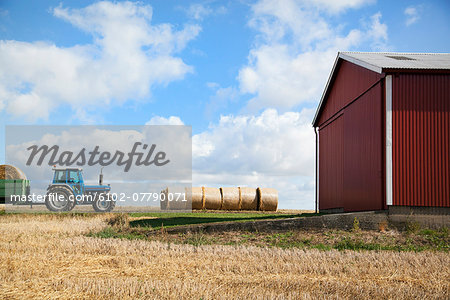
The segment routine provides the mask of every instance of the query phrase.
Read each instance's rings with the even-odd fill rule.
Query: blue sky
[[[233,185],[268,186],[280,189],[280,208],[314,208],[314,134],[310,123],[337,52],[344,51],[450,52],[450,5],[448,1],[309,0],[299,1],[170,1],[108,2],[84,1],[31,1],[0,0],[0,139],[4,139],[4,126],[9,124],[66,125],[89,124],[192,124],[193,134],[193,184],[219,186]],[[4,147],[0,148],[0,161],[4,161]]]

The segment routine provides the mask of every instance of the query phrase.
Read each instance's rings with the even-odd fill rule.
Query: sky
[[[450,3],[445,1],[308,0],[210,1],[103,1],[0,0],[0,141],[0,163],[4,161],[5,125],[192,125],[192,149],[193,185],[271,187],[279,189],[279,208],[314,209],[314,164],[315,138],[311,122],[338,51],[429,52],[450,52]]]

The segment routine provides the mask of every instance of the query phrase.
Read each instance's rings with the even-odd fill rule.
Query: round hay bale
[[[191,204],[192,209],[200,210],[204,208],[204,206],[203,187],[194,187],[190,188],[186,188],[186,198],[192,205]]]
[[[220,188],[220,190],[222,198],[222,204],[221,209],[226,210],[240,210],[241,203],[240,198],[240,192],[239,188],[235,187],[226,187],[224,188]]]
[[[275,211],[277,210],[278,202],[278,192],[276,189],[268,188],[258,188],[259,202],[259,210],[264,211]]]
[[[256,188],[244,187],[240,187],[241,206],[240,209],[243,210],[257,210],[258,208],[258,195],[257,190]]]
[[[221,208],[222,204],[222,200],[221,193],[219,188],[212,188],[204,187],[204,207],[207,209],[211,209],[218,210]]]
[[[185,196],[184,198],[181,193],[185,192],[184,188],[182,192],[181,192],[180,188],[170,188],[168,187],[162,191],[161,192],[160,205],[161,209],[166,210],[184,210],[191,209],[191,203]],[[179,193],[181,196],[179,197],[178,196]]]
[[[0,179],[7,180],[19,180],[21,179],[26,180],[27,178],[23,172],[18,168],[10,165],[0,165]]]

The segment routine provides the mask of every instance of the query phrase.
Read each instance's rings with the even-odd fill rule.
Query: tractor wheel
[[[50,188],[47,193],[45,201],[45,204],[48,210],[55,212],[60,212],[69,211],[73,209],[75,205],[75,203],[72,190],[65,186],[56,186]]]
[[[108,194],[103,193],[99,195],[98,195],[94,201],[93,203],[93,207],[96,212],[109,212],[113,210],[115,206],[116,202],[116,201],[111,194],[107,193]]]

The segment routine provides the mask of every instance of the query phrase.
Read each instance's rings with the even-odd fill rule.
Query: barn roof
[[[376,72],[381,73],[390,69],[420,69],[443,70],[450,70],[450,53],[378,53],[356,52],[339,52],[338,57]]]
[[[442,70],[446,72],[450,71],[450,53],[400,53],[386,52],[382,53],[366,52],[339,52],[337,56],[332,70],[322,96],[313,121],[313,126],[315,126],[324,104],[324,100],[326,97],[332,81],[335,76],[336,67],[341,60],[345,60],[380,74],[388,72],[405,72],[414,70],[417,71],[423,71]]]

